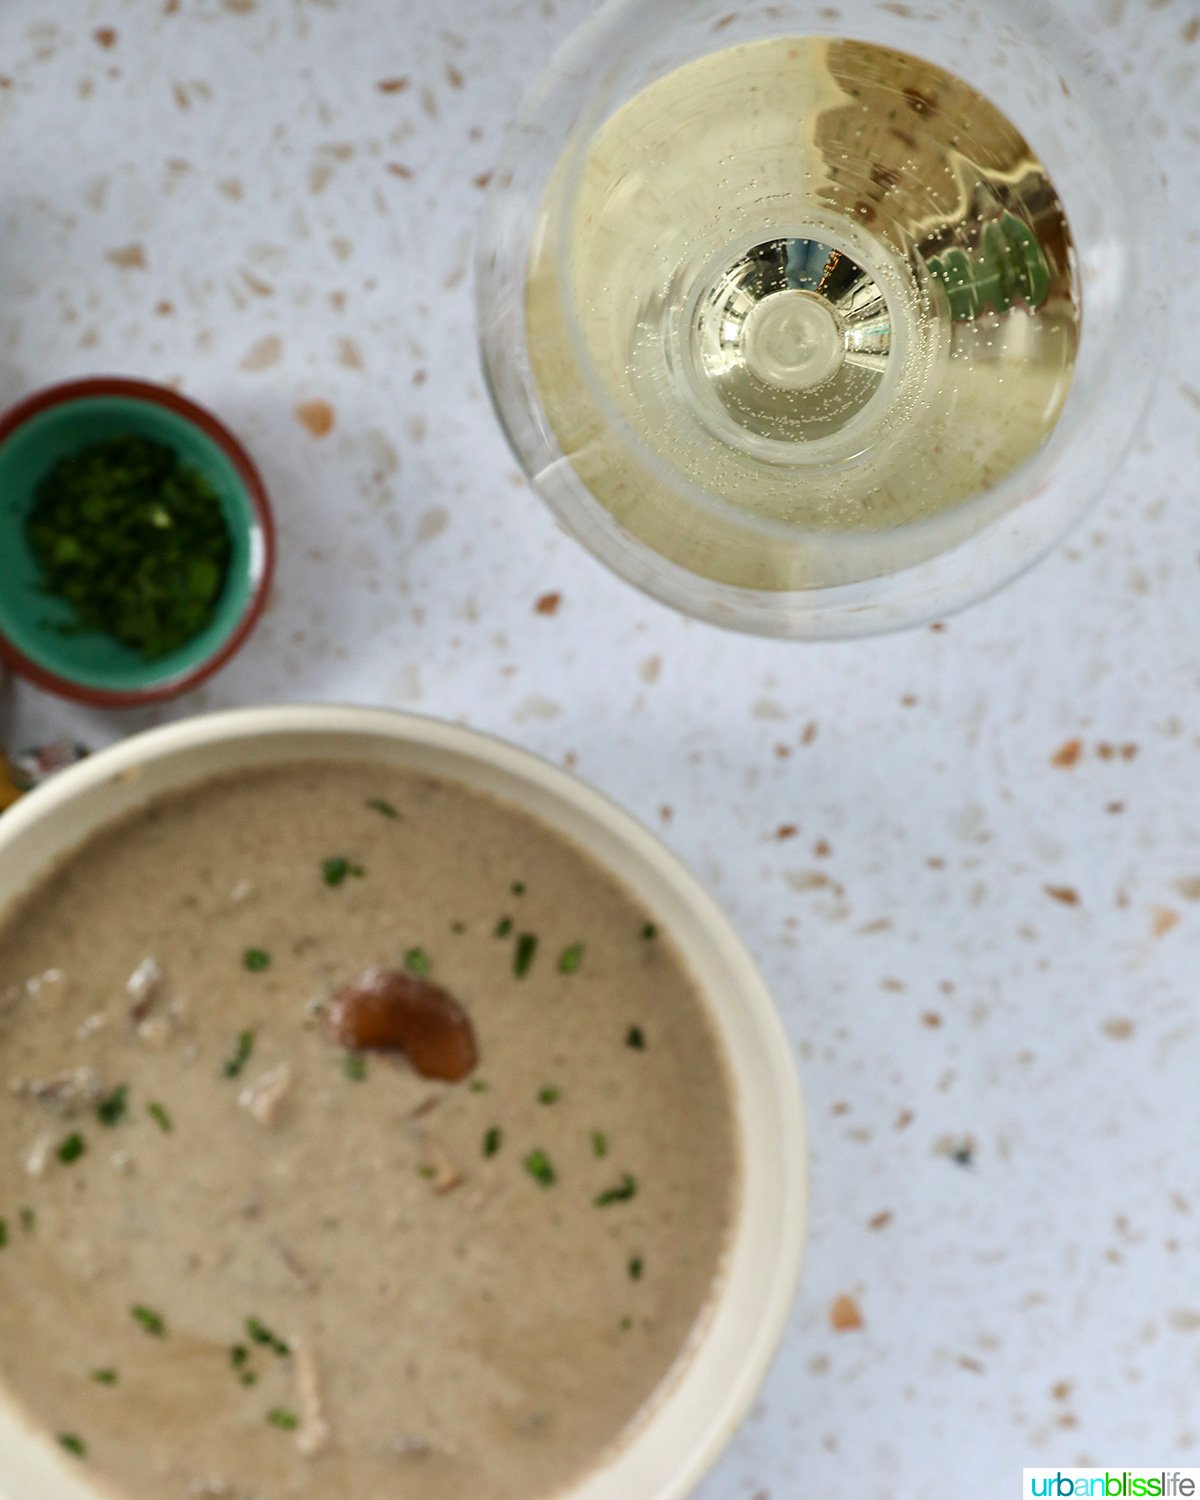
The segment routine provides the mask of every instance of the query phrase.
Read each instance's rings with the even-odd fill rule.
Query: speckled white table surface
[[[1022,1463],[1200,1464],[1200,529],[1200,355],[1188,312],[1200,281],[1200,13],[1195,0],[1072,0],[1143,106],[1149,142],[1168,179],[1177,224],[1162,236],[1161,274],[1182,306],[1143,437],[1090,520],[1047,562],[999,597],[933,630],[827,648],[755,642],[680,619],[611,578],[557,527],[517,473],[488,407],[476,365],[470,281],[475,217],[504,123],[530,73],[589,7],[588,0],[408,0],[4,0],[0,12],[0,402],[56,378],[101,371],[175,380],[230,421],[258,457],[280,513],[283,564],[272,611],[244,654],[208,687],[160,714],[87,715],[21,688],[8,708],[13,743],[73,729],[95,745],[164,716],[248,702],[312,699],[385,703],[470,722],[570,765],[644,819],[699,872],[733,915],[775,989],[801,1062],[813,1133],[811,1249],[787,1345],[750,1420],[700,1495],[706,1500],[903,1500],[930,1492],[994,1500],[1016,1493]],[[313,400],[333,407],[334,430],[317,441],[295,415]],[[837,1331],[831,1309],[852,1298],[862,1326]],[[1052,758],[1075,739],[1082,753],[1066,768]]]

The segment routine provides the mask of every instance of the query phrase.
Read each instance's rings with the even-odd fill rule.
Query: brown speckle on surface
[[[1115,1040],[1128,1040],[1134,1033],[1134,1022],[1128,1018],[1114,1017],[1104,1020],[1102,1027],[1104,1034]]]
[[[1181,919],[1179,913],[1171,908],[1160,906],[1154,908],[1151,914],[1151,932],[1153,937],[1161,938],[1174,929],[1179,923]]]
[[[534,607],[535,613],[545,616],[553,616],[559,611],[562,595],[558,592],[549,592],[540,596],[536,601]]]
[[[268,335],[255,342],[247,351],[240,363],[240,368],[247,371],[256,372],[267,369],[276,364],[282,356],[283,342],[278,335]]]
[[[140,243],[133,243],[104,252],[105,258],[112,264],[122,269],[145,269],[148,263],[144,246]]]
[[[1200,901],[1200,875],[1193,875],[1180,878],[1175,883],[1175,889],[1184,900],[1195,902]]]
[[[791,839],[797,836],[799,830],[798,825],[791,823],[781,824],[776,830],[774,837],[778,840],[782,841]]]
[[[923,1011],[921,1017],[922,1024],[931,1029],[936,1029],[941,1027],[943,1023],[943,1019],[940,1013],[933,1011]]]
[[[1186,44],[1190,44],[1196,41],[1200,36],[1200,14],[1188,20],[1183,28],[1182,35],[1182,39]]]
[[[463,89],[465,80],[462,73],[454,64],[447,64],[446,69],[446,74],[447,80],[451,88],[458,90]]]
[[[868,1221],[868,1228],[873,1231],[878,1231],[888,1226],[894,1218],[893,1210],[883,1210],[872,1215]]]
[[[662,658],[656,654],[643,659],[639,667],[639,675],[642,681],[649,685],[658,681],[662,672]]]
[[[1073,887],[1061,885],[1045,884],[1043,888],[1044,892],[1058,903],[1069,906],[1076,906],[1080,904],[1080,898],[1078,893]]]
[[[444,507],[437,506],[429,508],[422,513],[417,525],[416,538],[418,544],[425,544],[439,537],[449,526],[449,515]]]
[[[832,1329],[837,1332],[843,1332],[861,1329],[865,1321],[858,1302],[850,1295],[844,1293],[835,1298],[829,1309],[829,1322]]]
[[[1050,762],[1052,766],[1059,768],[1072,768],[1080,761],[1083,751],[1083,745],[1081,739],[1073,739],[1064,743],[1053,755]]]
[[[379,92],[388,95],[401,93],[409,87],[410,81],[407,76],[398,76],[380,80],[376,86]]]
[[[254,295],[265,298],[273,296],[275,290],[273,286],[246,268],[242,268],[239,273],[246,286]]]
[[[217,186],[219,193],[233,201],[241,201],[244,197],[244,185],[239,177],[230,177],[218,181]]]
[[[295,410],[298,420],[311,436],[319,440],[325,438],[334,429],[337,414],[331,404],[323,400],[314,400],[298,405]]]
[[[476,188],[485,190],[492,180],[494,172],[490,169],[477,174],[473,179],[473,183]]]
[[[412,180],[415,175],[414,170],[406,164],[394,161],[387,163],[386,170],[391,174],[404,180]]]
[[[807,723],[800,737],[800,743],[805,746],[809,746],[816,740],[819,730],[818,722],[814,720]]]
[[[115,28],[105,26],[96,29],[93,33],[93,37],[97,44],[105,49],[112,49],[118,41],[118,34]]]
[[[344,368],[355,370],[361,370],[365,367],[360,349],[354,339],[349,337],[340,337],[337,344],[338,352],[338,363]]]
[[[718,32],[724,30],[735,23],[739,18],[738,13],[729,13],[715,20],[711,28],[713,32]]]

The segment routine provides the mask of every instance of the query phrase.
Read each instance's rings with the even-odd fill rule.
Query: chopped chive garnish
[[[115,1386],[119,1380],[118,1372],[111,1368],[102,1368],[92,1372],[90,1379],[95,1383],[107,1386]]]
[[[546,1153],[539,1149],[531,1152],[524,1160],[525,1170],[543,1187],[551,1187],[557,1180],[556,1173]]]
[[[467,929],[465,923],[459,920],[456,920],[451,922],[451,930],[454,934],[459,935],[465,933]]]
[[[352,1081],[361,1082],[367,1078],[367,1060],[361,1053],[353,1052],[346,1052],[343,1062],[343,1070],[347,1078]]]
[[[594,1156],[599,1159],[606,1157],[608,1153],[608,1143],[607,1138],[601,1131],[593,1131],[591,1137],[592,1148]]]
[[[641,1281],[644,1270],[644,1263],[641,1257],[634,1257],[629,1260],[628,1265],[628,1274],[630,1279],[634,1281]]]
[[[251,972],[262,972],[270,966],[271,961],[269,953],[261,948],[252,947],[245,950],[243,957],[244,967]]]
[[[247,1030],[239,1034],[234,1054],[224,1065],[224,1077],[233,1078],[239,1076],[253,1053],[255,1038],[254,1032]]]
[[[68,1165],[76,1161],[85,1154],[86,1148],[85,1140],[81,1134],[74,1132],[63,1141],[58,1148],[57,1154],[59,1159],[63,1164]]]
[[[394,806],[382,798],[367,799],[366,807],[391,820],[399,820],[400,814]]]
[[[561,1096],[561,1092],[556,1086],[547,1086],[538,1091],[538,1102],[543,1105],[551,1105],[558,1101]]]
[[[514,958],[514,972],[517,977],[524,977],[528,972],[532,964],[538,945],[538,938],[532,933],[522,933],[518,938]]]
[[[418,1168],[418,1175],[427,1180],[432,1180],[436,1174],[435,1169],[430,1163],[423,1163]]]
[[[147,1112],[156,1122],[164,1133],[171,1133],[173,1129],[173,1122],[169,1114],[163,1105],[155,1100],[147,1104]]]
[[[598,1195],[594,1201],[596,1207],[606,1207],[611,1205],[631,1201],[637,1194],[637,1184],[635,1178],[626,1172],[618,1185],[607,1190]]]
[[[413,947],[408,950],[405,956],[405,966],[410,973],[419,976],[427,975],[431,969],[431,962],[424,950],[418,947]]]
[[[59,1434],[58,1441],[61,1447],[76,1457],[81,1459],[86,1457],[87,1449],[83,1440],[75,1434],[69,1433]]]
[[[258,1377],[255,1372],[247,1370],[242,1372],[240,1378],[242,1386],[251,1387],[257,1383]]]
[[[517,881],[512,884],[511,889],[511,893],[515,896],[520,896],[524,895],[526,891],[526,887],[523,882]]]
[[[27,1234],[31,1234],[35,1231],[36,1225],[36,1213],[32,1208],[24,1207],[19,1211],[19,1215],[23,1228]]]
[[[283,1408],[275,1408],[267,1413],[267,1421],[272,1425],[286,1431],[292,1431],[297,1429],[299,1425],[299,1420],[295,1413]]]
[[[62,633],[98,632],[148,662],[158,662],[193,641],[214,621],[232,567],[233,539],[218,490],[205,474],[172,445],[136,433],[118,433],[62,455],[36,485],[23,529],[31,558],[39,563],[41,593],[57,598],[70,612],[56,628]]]
[[[574,973],[580,968],[583,958],[584,948],[582,943],[576,943],[563,951],[558,962],[558,969],[560,973],[567,974]]]
[[[96,1107],[96,1114],[101,1123],[109,1127],[115,1127],[125,1115],[128,1101],[128,1086],[122,1083],[100,1100]]]
[[[627,1332],[631,1330],[633,1325],[631,1317],[627,1315],[620,1320],[620,1325],[621,1330]]]
[[[626,1045],[635,1050],[645,1050],[646,1046],[645,1035],[639,1026],[631,1026],[626,1033]]]
[[[332,887],[340,886],[350,875],[361,879],[365,874],[365,868],[341,856],[325,858],[321,864],[322,876],[326,884]]]
[[[6,1219],[0,1218],[0,1249],[6,1248],[8,1242],[8,1227]]]
[[[484,1137],[483,1148],[483,1154],[485,1158],[490,1158],[495,1156],[501,1148],[504,1135],[499,1127],[493,1127],[488,1129]]]
[[[509,935],[513,928],[513,922],[512,918],[507,916],[500,919],[495,929],[495,936],[498,938],[503,938]]]
[[[257,1317],[248,1317],[245,1323],[246,1332],[253,1342],[270,1348],[278,1357],[287,1357],[291,1353],[289,1345],[270,1330]]]
[[[166,1329],[165,1320],[158,1314],[149,1308],[142,1306],[133,1306],[131,1310],[131,1315],[147,1334],[157,1337],[165,1337]]]
[[[231,1347],[230,1352],[230,1361],[233,1368],[238,1369],[242,1368],[247,1362],[249,1358],[250,1350],[244,1345],[238,1344]]]
[[[656,925],[651,922],[646,922],[641,930],[641,938],[648,941],[653,940],[657,937],[658,933]]]
[[[481,1094],[488,1091],[488,1084],[483,1079],[473,1079],[469,1085],[469,1092],[476,1094]]]

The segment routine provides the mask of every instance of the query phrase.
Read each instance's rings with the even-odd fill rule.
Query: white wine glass
[[[1162,317],[1153,288],[1164,235],[1162,185],[1099,55],[1046,0],[786,0],[734,9],[727,0],[610,0],[559,52],[521,107],[486,206],[477,280],[484,369],[501,420],[525,471],[568,529],[625,578],[676,608],[729,627],[798,639],[863,635],[939,617],[999,587],[1043,555],[1097,498],[1131,440],[1150,392]]]

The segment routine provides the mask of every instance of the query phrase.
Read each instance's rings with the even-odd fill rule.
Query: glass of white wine
[[[1160,177],[1097,54],[1045,0],[786,0],[737,8],[730,0],[611,0],[563,48],[522,106],[488,200],[477,288],[485,370],[500,417],[528,474],[568,528],[620,574],[667,603],[720,624],[766,634],[812,638],[863,635],[938,617],[997,588],[1042,555],[1097,497],[1131,439],[1148,396],[1158,344],[1164,209]]]

